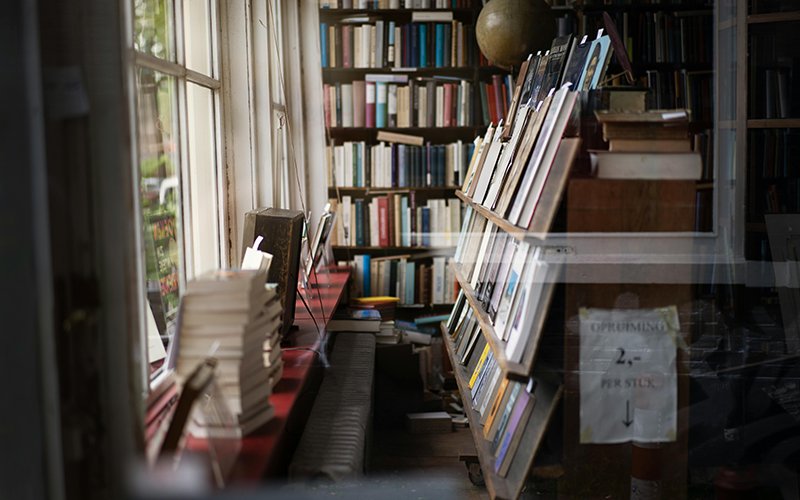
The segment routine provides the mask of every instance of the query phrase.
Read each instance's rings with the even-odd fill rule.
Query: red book
[[[323,101],[324,117],[324,121],[326,128],[330,128],[331,123],[330,110],[330,84],[323,84]]]
[[[377,197],[378,209],[379,242],[379,246],[384,247],[389,247],[389,224],[388,201],[387,197]]]
[[[375,127],[376,90],[375,82],[370,82],[366,82],[365,117],[365,127]]]
[[[487,86],[487,99],[488,103],[489,113],[490,122],[497,124],[498,120],[497,117],[496,104],[494,84],[490,83]]]
[[[353,49],[352,44],[353,25],[344,25],[342,29],[341,41],[342,45],[342,57],[341,66],[347,68],[353,67],[352,60]]]
[[[504,86],[500,74],[492,75],[492,85],[494,92],[494,101],[496,117],[495,119],[498,123],[501,118],[503,118],[504,114],[503,109],[504,111],[503,101],[504,103],[503,94],[503,88]]]
[[[452,115],[451,111],[453,104],[453,90],[452,85],[448,84],[444,84],[444,108],[443,127],[449,127],[453,126],[452,119]]]
[[[394,233],[394,204],[391,195],[387,195],[384,199],[386,203],[387,209],[387,216],[388,246],[394,246],[398,243],[395,242]]]

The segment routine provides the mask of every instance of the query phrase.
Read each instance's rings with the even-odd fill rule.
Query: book
[[[366,309],[362,310],[356,309],[352,309],[347,311],[339,311],[328,321],[327,328],[328,332],[380,332],[381,320],[379,311]]]
[[[609,35],[599,35],[591,44],[587,58],[582,72],[582,79],[577,85],[575,90],[589,90],[597,88],[605,73],[606,68],[613,52],[611,45],[611,41]]]
[[[685,180],[699,180],[702,175],[703,166],[700,154],[692,152],[674,153],[618,152],[595,151],[591,153],[593,165],[598,178],[613,179],[662,179]]]
[[[443,411],[411,413],[406,414],[406,427],[410,433],[414,434],[431,433],[440,433],[453,432],[452,420],[449,414]]]
[[[495,473],[502,477],[506,476],[510,467],[513,458],[520,444],[524,431],[534,407],[534,397],[525,390],[521,390],[515,401],[514,407],[511,412],[504,434],[498,446],[495,461]]]
[[[386,142],[404,144],[415,146],[422,146],[424,141],[424,137],[415,135],[392,132],[384,131],[382,130],[377,133],[376,140]]]

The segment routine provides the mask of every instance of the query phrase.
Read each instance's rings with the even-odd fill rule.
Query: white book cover
[[[341,220],[343,228],[343,238],[340,240],[344,246],[351,246],[352,236],[351,228],[352,206],[352,200],[351,196],[342,196],[342,215]]]
[[[446,257],[433,257],[433,304],[440,304],[445,302],[445,276]]]
[[[377,202],[373,200],[369,204],[370,237],[370,246],[379,246],[379,219]]]
[[[343,186],[350,187],[354,186],[353,171],[352,167],[353,163],[353,143],[345,143],[344,147],[343,170],[344,177],[344,181]]]
[[[353,127],[353,103],[352,84],[342,84],[341,87],[342,101],[341,105],[342,113],[342,127]]]
[[[490,146],[488,152],[484,161],[480,176],[478,180],[476,189],[473,195],[473,200],[477,203],[482,204],[495,171],[498,159],[502,153],[504,144],[501,140],[501,133],[495,133],[495,137]],[[502,130],[502,119],[497,127],[498,132]]]
[[[495,320],[495,331],[498,337],[502,338],[506,338],[506,327],[509,317],[509,313],[517,293],[519,281],[524,270],[529,248],[529,244],[525,242],[517,242],[518,244],[511,267],[508,278],[501,296]]]
[[[495,237],[495,227],[493,223],[489,222],[483,234],[480,246],[470,280],[470,284],[474,289],[479,278],[481,268],[484,263],[485,254],[490,241]]]
[[[444,125],[445,110],[444,107],[444,86],[437,86],[436,89],[435,103],[436,107],[435,126],[439,127],[443,127]]]
[[[346,183],[344,167],[344,162],[345,148],[342,144],[334,147],[334,162],[335,182],[337,186],[341,187],[345,187]]]
[[[521,362],[526,348],[529,343],[538,339],[540,332],[533,330],[533,323],[539,314],[544,313],[541,308],[544,294],[547,287],[552,285],[547,282],[549,268],[550,264],[537,260],[532,260],[526,273],[509,327],[508,342],[505,350],[509,360],[517,363]]]
[[[506,144],[501,155],[498,160],[496,168],[496,172],[484,200],[483,205],[489,209],[493,209],[495,207],[501,187],[504,187],[504,183],[520,143],[520,139],[527,123],[527,108],[523,108],[525,112],[521,115],[518,115],[514,123],[512,134],[510,139]]]
[[[538,168],[536,170],[533,183],[529,192],[519,219],[519,225],[526,228],[529,226],[534,212],[542,192],[554,160],[558,151],[564,131],[568,122],[578,95],[576,92],[570,92],[567,96],[564,103],[546,147]]]
[[[518,224],[526,202],[527,196],[530,191],[538,169],[546,152],[551,137],[569,92],[569,86],[564,86],[556,92],[543,122],[540,133],[530,157],[523,176],[519,186],[519,190],[513,203],[511,211],[508,218],[512,224]]]
[[[460,263],[466,242],[469,236],[469,229],[472,221],[473,213],[472,205],[468,205],[465,210],[464,215],[458,235],[458,239],[454,256],[454,260]]]

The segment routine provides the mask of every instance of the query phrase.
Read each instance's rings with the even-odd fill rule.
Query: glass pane
[[[134,48],[138,51],[163,59],[175,61],[174,11],[172,0],[134,0],[135,25],[134,30]]]
[[[208,0],[184,0],[183,5],[184,16],[185,50],[186,68],[214,77],[215,75],[212,69],[211,30],[211,18]]]
[[[213,92],[207,88],[189,83],[187,87],[187,93],[189,165],[189,186],[191,226],[192,273],[196,275],[219,267],[218,242],[219,238],[217,182],[217,158],[215,126],[214,99]]]
[[[164,337],[168,337],[172,331],[179,301],[181,230],[179,219],[179,205],[180,195],[178,178],[179,166],[179,141],[177,119],[177,91],[175,78],[150,69],[138,68],[137,72],[138,120],[141,204],[146,250],[146,276],[148,299],[160,333]]]

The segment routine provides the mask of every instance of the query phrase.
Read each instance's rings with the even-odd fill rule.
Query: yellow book
[[[486,361],[486,359],[490,350],[490,345],[487,343],[485,346],[469,382],[469,388],[471,389],[476,381],[480,373],[482,368]]]

